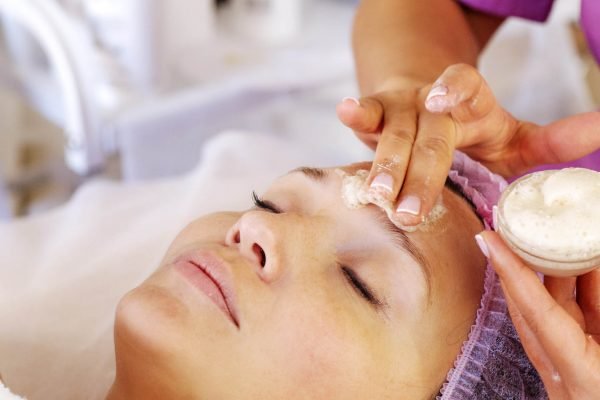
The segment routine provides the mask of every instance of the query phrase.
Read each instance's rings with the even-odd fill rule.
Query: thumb
[[[529,149],[527,156],[530,163],[537,164],[560,163],[574,160],[600,150],[600,112],[587,112],[566,117],[544,126],[540,126],[530,130],[528,135],[523,135],[523,148]]]

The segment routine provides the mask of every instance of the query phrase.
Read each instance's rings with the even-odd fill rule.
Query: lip
[[[173,264],[173,268],[179,273],[195,287],[206,295],[228,318],[239,330],[239,322],[235,292],[233,288],[233,279],[230,266],[217,256],[210,252],[200,251],[194,251],[178,258]]]

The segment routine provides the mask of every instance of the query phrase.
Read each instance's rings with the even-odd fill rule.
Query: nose
[[[277,240],[278,226],[283,221],[277,221],[278,215],[268,213],[261,211],[249,211],[243,215],[230,229],[227,233],[226,238],[226,245],[230,247],[237,248],[240,254],[248,260],[257,273],[264,281],[271,282],[275,280],[280,276],[282,267],[280,260],[281,256],[281,243]]]

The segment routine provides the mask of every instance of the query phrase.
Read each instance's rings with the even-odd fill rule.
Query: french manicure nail
[[[447,109],[448,105],[448,103],[447,98],[443,97],[434,97],[431,99],[426,101],[426,107],[428,111],[436,113],[440,113]]]
[[[447,95],[449,91],[448,87],[442,84],[435,84],[431,89],[426,99],[426,103],[427,102],[433,98]]]
[[[493,222],[492,220],[494,230],[498,231],[498,218],[497,213],[498,215],[498,209],[497,205],[494,205],[492,209],[492,214]]]
[[[489,258],[489,250],[484,238],[479,234],[478,233],[475,237],[476,242],[482,252],[486,258]]]
[[[393,189],[393,178],[390,174],[384,173],[379,173],[372,182],[370,186],[371,189],[378,192],[383,191],[389,193],[391,193]]]
[[[355,105],[360,107],[361,105],[358,99],[357,99],[353,97],[344,97],[342,100],[342,102],[346,103],[350,102],[355,104]]]
[[[425,104],[428,111],[433,112],[443,112],[450,104],[450,100],[447,95],[448,94],[448,90],[446,86],[440,85],[432,88],[425,101]]]
[[[420,212],[421,200],[416,196],[410,195],[404,197],[400,202],[396,210],[397,213],[407,213],[413,215],[418,215]]]

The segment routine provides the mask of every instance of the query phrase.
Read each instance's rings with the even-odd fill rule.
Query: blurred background
[[[286,138],[301,151],[319,151],[327,154],[331,164],[370,159],[370,154],[335,118],[335,104],[345,96],[357,96],[350,42],[355,0],[0,0],[0,220],[35,214],[64,203],[82,182],[99,177],[132,182],[160,179],[185,173],[197,165],[202,145],[217,133],[233,130],[268,133]],[[541,123],[596,107],[600,101],[600,77],[578,29],[578,1],[558,0],[547,25],[514,20],[504,25],[482,57],[482,70],[503,104],[518,117]]]

